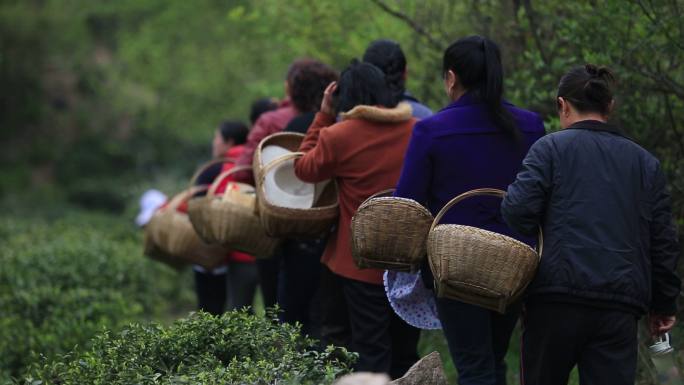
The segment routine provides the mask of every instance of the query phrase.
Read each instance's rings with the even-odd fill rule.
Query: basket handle
[[[382,190],[373,194],[366,199],[367,200],[368,200],[379,197],[386,196],[387,194],[391,194],[395,192],[396,190],[395,188],[392,188],[388,189]]]
[[[216,191],[223,180],[224,180],[229,176],[237,172],[252,170],[252,166],[246,165],[240,166],[235,166],[229,170],[224,172],[217,177],[209,188],[207,192],[207,196],[214,196]]]
[[[274,159],[262,168],[261,173],[259,186],[260,186],[261,191],[265,192],[265,180],[268,173],[277,166],[287,161],[292,159],[296,159],[300,158],[306,154],[303,152],[293,152],[286,154],[282,155]],[[314,196],[318,197],[320,190],[318,190],[319,183],[314,183]],[[333,183],[337,185],[337,181],[333,178]]]
[[[189,183],[189,188],[192,188],[195,184],[200,175],[210,167],[216,164],[225,163],[231,163],[235,164],[236,160],[232,158],[217,158],[206,162],[199,166],[192,176]]]
[[[301,133],[295,132],[278,132],[273,134],[272,134],[262,139],[257,146],[256,151],[256,152],[261,153],[261,151],[265,143],[270,140],[277,137],[282,136],[295,136],[299,137],[303,140],[306,136],[306,135]]]
[[[287,154],[282,155],[274,159],[262,168],[260,173],[261,175],[260,180],[260,184],[263,185],[265,181],[266,175],[267,173],[277,166],[287,161],[292,159],[296,159],[301,157],[306,154],[303,152],[292,152]]]
[[[194,186],[178,193],[171,199],[166,207],[167,209],[171,209],[175,211],[182,202],[190,198],[195,194],[199,192],[207,190],[209,186],[204,185],[200,186]]]
[[[456,204],[468,198],[476,196],[492,196],[500,198],[505,198],[506,192],[502,190],[491,188],[481,188],[468,191],[461,194],[450,200],[437,214],[430,228],[430,233],[438,225],[444,215]],[[539,256],[541,257],[543,250],[543,235],[541,225],[539,231],[537,248]]]

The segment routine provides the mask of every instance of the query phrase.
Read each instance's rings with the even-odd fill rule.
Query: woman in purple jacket
[[[503,74],[499,49],[495,43],[485,37],[471,36],[459,40],[449,46],[444,53],[443,69],[446,91],[452,102],[438,113],[416,123],[408,149],[401,177],[395,195],[413,199],[427,206],[434,215],[452,198],[468,190],[487,187],[505,189],[514,179],[530,146],[545,133],[543,123],[537,114],[518,108],[503,100]],[[435,298],[431,292],[425,302],[436,301],[437,315],[445,334],[461,385],[485,385],[505,384],[505,357],[511,334],[519,315],[519,306],[512,306],[505,315],[454,300]],[[476,197],[464,201],[452,209],[444,217],[441,223],[454,223],[473,226],[512,236],[533,246],[534,239],[522,237],[512,232],[500,217],[500,200],[490,197]],[[401,311],[401,306],[395,306],[396,311],[415,326],[430,327],[424,323],[425,315],[409,320],[414,311]],[[425,286],[415,285],[413,289],[420,291],[433,286],[433,279],[426,261],[422,269],[422,276]],[[390,301],[392,288],[389,284]],[[432,308],[422,303],[423,308]],[[421,276],[415,276],[417,282]]]

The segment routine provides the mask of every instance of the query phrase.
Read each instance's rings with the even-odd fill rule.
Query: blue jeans
[[[460,385],[506,385],[506,365],[504,360],[508,349],[510,338],[520,313],[520,305],[512,306],[507,313],[503,315],[484,308],[449,299],[437,298],[437,305],[438,313],[454,364],[458,373],[458,381]]]

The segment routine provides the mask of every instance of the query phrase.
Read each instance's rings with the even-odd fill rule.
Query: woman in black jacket
[[[634,384],[637,354],[637,319],[647,313],[653,337],[670,330],[675,323],[676,303],[681,284],[675,270],[680,252],[664,175],[658,160],[626,136],[619,128],[607,123],[614,101],[612,92],[613,76],[608,69],[587,65],[570,70],[560,81],[557,100],[562,130],[541,139],[532,146],[514,183],[510,187],[501,208],[504,218],[511,227],[525,234],[534,234],[541,225],[544,232],[544,251],[537,275],[527,290],[524,318],[522,380],[525,385],[547,385],[566,384],[571,370],[577,364],[582,385]]]

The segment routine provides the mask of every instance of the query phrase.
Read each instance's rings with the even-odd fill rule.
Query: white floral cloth
[[[409,273],[390,271],[384,271],[383,280],[386,294],[393,309],[397,315],[409,324],[415,327],[423,329],[441,329],[441,324],[438,317],[435,300],[433,292],[426,288],[423,282],[420,272],[414,273]]]

